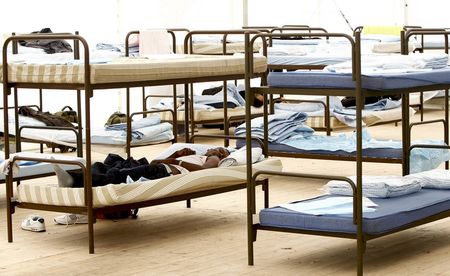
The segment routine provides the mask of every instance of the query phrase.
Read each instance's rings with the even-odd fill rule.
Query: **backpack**
[[[78,123],[78,119],[77,112],[72,109],[72,107],[68,106],[64,106],[61,110],[61,111],[56,112],[55,115],[63,118],[72,123]]]
[[[126,123],[127,121],[127,115],[123,113],[119,112],[114,112],[108,119],[105,125],[105,126],[114,125],[112,124]]]

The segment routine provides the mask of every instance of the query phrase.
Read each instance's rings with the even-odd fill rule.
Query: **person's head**
[[[205,156],[216,156],[220,159],[222,159],[228,157],[230,153],[229,152],[227,149],[221,147],[217,147],[217,148],[208,149],[205,154]]]

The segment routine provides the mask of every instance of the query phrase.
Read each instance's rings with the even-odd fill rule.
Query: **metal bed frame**
[[[79,152],[82,152],[81,147],[84,147],[86,153],[85,156],[86,165],[80,162],[55,159],[50,160],[46,159],[38,159],[16,156],[10,161],[15,162],[22,160],[76,165],[83,171],[84,177],[84,194],[85,206],[79,207],[59,206],[16,202],[13,196],[13,178],[12,174],[6,175],[6,196],[7,214],[8,242],[13,242],[13,234],[12,215],[17,207],[41,210],[75,213],[86,213],[88,217],[89,252],[94,254],[94,230],[93,226],[96,212],[102,210],[109,210],[137,208],[161,204],[225,192],[246,187],[246,183],[237,184],[226,188],[208,190],[201,192],[188,193],[183,195],[153,200],[131,204],[126,204],[101,208],[95,208],[93,205],[92,184],[91,165],[92,161],[91,152],[91,124],[90,120],[91,106],[91,99],[94,94],[94,90],[101,89],[124,88],[192,83],[196,82],[219,81],[230,79],[244,78],[244,74],[234,74],[218,76],[209,76],[193,78],[170,79],[127,82],[115,82],[95,84],[91,82],[91,78],[90,55],[88,43],[84,38],[78,35],[23,35],[10,37],[5,40],[2,51],[3,55],[3,91],[4,113],[4,133],[9,133],[8,118],[8,98],[11,93],[11,89],[15,91],[14,96],[16,100],[18,96],[17,90],[21,88],[35,88],[50,89],[73,90],[84,90],[84,113],[85,144],[80,144]],[[15,41],[22,40],[29,40],[31,39],[64,39],[78,41],[83,45],[84,53],[84,83],[44,83],[22,82],[10,82],[8,78],[8,56],[7,49],[9,44]],[[9,137],[5,134],[5,159],[10,158]],[[131,120],[129,116],[127,123],[128,129],[130,129]],[[186,142],[190,141],[189,133],[186,133]],[[258,77],[261,75],[255,72],[254,77]],[[186,92],[184,97],[188,98],[188,93]],[[261,184],[266,183],[264,179]]]
[[[167,29],[168,33],[172,36],[173,52],[176,53],[176,39],[175,32],[187,32],[184,39],[184,54],[196,54],[193,45],[194,45],[193,38],[194,36],[205,35],[222,35],[222,52],[214,55],[230,55],[227,49],[227,44],[226,40],[229,35],[243,35],[245,31],[247,31],[253,34],[264,33],[268,33],[271,27],[267,26],[261,26],[259,27],[247,27],[241,30],[196,30],[190,31],[187,29],[182,28],[176,29]],[[234,122],[244,121],[244,115],[240,116],[228,116],[228,108],[226,104],[224,104],[223,111],[224,116],[223,119],[209,120],[195,120],[194,118],[193,87],[193,83],[185,84],[184,90],[189,91],[188,98],[184,98],[185,102],[187,102],[189,106],[189,110],[185,110],[184,119],[184,129],[186,133],[190,131],[193,135],[196,124],[223,124],[224,128],[224,135],[229,135],[229,128],[231,123]],[[149,95],[145,96],[145,91],[143,86],[142,99],[144,111],[148,110],[147,104],[147,100],[152,97],[171,97],[166,95]],[[176,108],[176,106],[172,115],[175,131],[173,132],[177,133],[176,129],[178,122]],[[126,49],[128,49],[128,45],[129,37],[134,34],[139,34],[139,31],[132,31],[127,34],[126,41]],[[176,90],[176,84],[173,87],[173,100],[175,104],[178,97]],[[227,80],[223,80],[223,90],[227,92]],[[228,103],[227,93],[224,93],[223,98],[224,103]],[[225,140],[223,145],[228,146],[228,140]],[[238,79],[232,79],[236,81]]]
[[[360,32],[355,32],[355,40],[350,35],[330,33],[325,35],[332,37],[344,37],[352,44],[352,53],[353,67],[352,74],[356,89],[324,89],[292,88],[255,87],[251,86],[249,77],[245,79],[247,98],[256,92],[265,95],[267,105],[267,95],[280,93],[310,95],[314,95],[326,93],[330,95],[356,96],[356,135],[357,139],[356,148],[356,184],[347,178],[339,176],[296,173],[263,171],[253,174],[250,162],[247,162],[247,214],[248,264],[253,266],[254,262],[253,244],[256,240],[257,230],[264,230],[305,234],[356,239],[357,258],[356,263],[358,276],[363,274],[363,255],[366,248],[366,241],[444,218],[450,216],[450,210],[420,220],[384,234],[376,235],[370,235],[363,232],[362,189],[362,166],[363,162],[362,147],[362,116],[363,100],[365,96],[378,95],[397,93],[402,94],[402,111],[403,175],[407,174],[409,170],[409,164],[408,159],[410,151],[415,147],[438,148],[450,148],[449,146],[417,145],[410,147],[410,133],[411,127],[409,121],[409,94],[420,90],[425,91],[439,89],[447,89],[450,85],[430,85],[425,87],[384,91],[373,91],[362,88],[361,79],[361,71]],[[353,221],[358,231],[354,234],[349,234],[326,231],[298,230],[280,227],[267,227],[253,222],[253,216],[256,212],[254,181],[259,175],[281,175],[293,177],[347,181],[353,190]],[[247,160],[251,160],[251,139],[251,127],[250,108],[247,104],[246,131]],[[247,49],[246,54],[246,73],[251,77],[253,57],[249,50],[257,36],[252,38],[246,36]],[[444,122],[445,139],[448,145],[448,112],[444,120],[437,120],[417,123],[420,124]],[[267,106],[265,106],[264,122],[265,122],[264,136],[265,150],[268,146]],[[402,31],[402,48],[403,54],[407,54],[408,39],[411,34],[406,35]],[[435,32],[434,35],[448,35],[450,32]],[[318,36],[325,36],[319,33]],[[297,34],[300,36],[305,34]]]

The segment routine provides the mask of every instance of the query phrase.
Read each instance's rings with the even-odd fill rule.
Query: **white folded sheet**
[[[413,178],[405,178],[401,176],[362,176],[363,196],[368,197],[382,198],[395,197],[405,195],[419,191],[422,187],[419,181]],[[353,195],[353,191],[351,187],[347,182],[343,181],[331,180],[324,186],[324,190],[330,194],[339,195],[345,195],[349,196]],[[356,185],[356,176],[351,176],[350,178]]]

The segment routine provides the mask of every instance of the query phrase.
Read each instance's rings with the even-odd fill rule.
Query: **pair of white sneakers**
[[[38,215],[30,215],[24,219],[21,224],[21,228],[28,231],[37,232],[43,232],[46,230],[45,225],[45,221],[43,217]],[[54,218],[54,223],[64,225],[83,224],[88,223],[88,218],[86,215],[74,214],[63,214],[65,215],[58,216]]]

